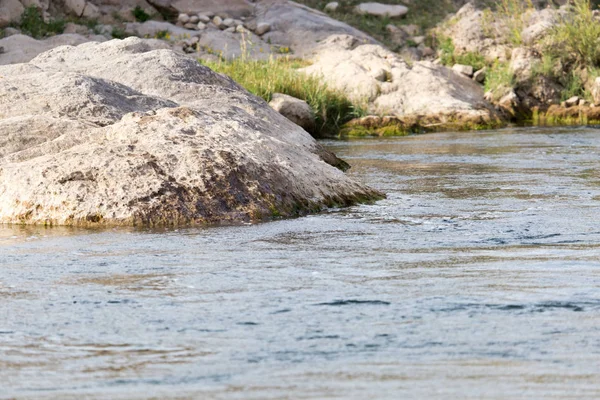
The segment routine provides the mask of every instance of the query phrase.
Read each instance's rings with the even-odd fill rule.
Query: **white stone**
[[[243,25],[237,25],[235,29],[237,31],[235,32],[242,33],[246,33],[247,31],[244,27]]]
[[[210,22],[211,20],[211,18],[206,15],[202,14],[199,14],[198,17],[200,22],[206,23],[205,24]]]
[[[183,14],[179,14],[178,18],[178,22],[181,22],[183,24],[188,23],[190,20],[190,16],[188,14],[182,13]]]
[[[337,2],[329,2],[331,3],[327,3],[324,8],[324,11],[329,12],[335,12],[339,6],[339,3]]]
[[[485,67],[475,72],[473,76],[473,80],[479,83],[483,84],[485,81],[487,72],[487,68]]]
[[[231,27],[234,26],[235,22],[232,18],[227,18],[223,20],[222,24],[227,27]]]
[[[255,33],[260,36],[270,31],[271,27],[270,24],[262,22],[263,23],[258,23],[256,28]]]
[[[388,16],[389,17],[399,17],[403,16],[408,13],[408,8],[404,6],[400,5],[393,5],[385,4],[374,2],[360,3],[356,8],[356,12],[360,14],[365,14],[377,16],[382,17]]]
[[[206,24],[203,22],[198,22],[197,26],[196,26],[198,30],[202,30],[206,29]]]
[[[91,19],[91,20],[99,18],[101,16],[100,9],[95,5],[90,2],[88,2],[85,7],[83,11],[82,16],[84,18]]]
[[[218,27],[220,29],[223,24],[223,19],[220,17],[219,16],[215,16],[212,21],[214,25]]]
[[[456,72],[462,74],[468,77],[472,77],[474,72],[473,73],[473,68],[474,67],[466,65],[456,64],[451,68]]]

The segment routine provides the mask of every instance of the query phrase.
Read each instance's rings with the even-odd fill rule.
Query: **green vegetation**
[[[142,9],[138,4],[132,11],[134,17],[137,22],[145,22],[151,19],[151,15],[150,15],[144,11],[146,10]]]
[[[573,0],[571,7],[571,13],[559,24],[552,30],[545,44],[545,51],[560,59],[565,65],[572,64],[583,67],[590,68],[596,67],[600,65],[600,25],[595,19],[592,12],[591,4],[589,0]]]
[[[572,71],[566,75],[562,83],[563,83],[564,89],[561,94],[561,101],[566,100],[574,96],[585,97],[590,97],[588,93],[584,90],[584,84],[582,79],[578,74]]]
[[[467,52],[460,54],[455,53],[455,47],[451,38],[438,38],[438,48],[441,61],[443,65],[451,66],[455,64],[471,65],[475,71],[480,69],[486,66],[485,58],[480,54],[472,52]]]
[[[53,20],[45,23],[41,10],[34,6],[27,7],[21,17],[20,23],[16,27],[26,34],[38,39],[62,33],[65,27],[65,21],[61,19]]]
[[[485,91],[491,91],[497,97],[496,100],[514,87],[515,82],[515,78],[507,63],[496,62],[495,64],[490,67],[486,74]]]
[[[123,29],[119,27],[113,27],[111,34],[113,38],[122,39],[123,39],[128,36],[127,35],[124,29]]]
[[[523,41],[521,35],[521,33],[524,27],[524,22],[523,18],[529,10],[534,9],[531,0],[501,0],[497,6],[497,12],[501,20],[502,20],[508,31],[508,37],[511,43],[516,46],[521,45]]]
[[[315,114],[316,120],[315,132],[310,132],[318,136],[330,136],[338,134],[342,125],[354,118],[364,114],[363,110],[354,104],[341,92],[331,89],[320,79],[314,76],[307,76],[295,70],[299,67],[307,65],[297,60],[292,60],[286,57],[272,58],[266,61],[250,60],[243,56],[232,60],[221,60],[214,62],[200,61],[205,65],[214,70],[229,76],[252,93],[262,98],[266,101],[270,101],[273,93],[283,93],[306,101],[311,107]]]

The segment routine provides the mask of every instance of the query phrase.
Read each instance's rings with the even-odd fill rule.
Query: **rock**
[[[4,29],[4,37],[12,36],[13,35],[20,34],[21,32],[20,30],[12,27],[8,27]]]
[[[0,28],[6,27],[12,23],[16,23],[20,21],[22,15],[25,9],[21,3],[17,0],[0,0]]]
[[[577,96],[573,96],[565,101],[566,107],[570,107],[575,106],[579,104],[580,98]]]
[[[424,36],[414,36],[416,37],[412,37],[412,41],[418,46],[419,45],[424,44],[426,37]]]
[[[78,34],[83,35],[87,34],[88,30],[87,26],[80,25],[70,22],[69,22],[65,24],[65,27],[63,33],[68,34]]]
[[[270,24],[271,30],[264,35],[264,39],[274,44],[294,48],[294,57],[310,57],[313,51],[322,42],[332,35],[348,35],[352,36],[362,43],[378,43],[375,39],[358,30],[323,13],[291,1],[273,0],[275,1],[261,1],[256,4],[256,11],[257,21]]]
[[[578,104],[580,107],[587,106],[588,104],[588,102],[584,99],[580,99]]]
[[[474,67],[466,65],[457,64],[453,65],[452,69],[458,73],[462,74],[468,77],[473,77],[473,68]]]
[[[197,24],[199,21],[199,17],[196,15],[192,15],[194,16],[190,16],[189,22],[193,24]]]
[[[271,28],[270,24],[266,23],[258,23],[256,28],[255,33],[260,36],[268,32]]]
[[[41,54],[29,63],[0,67],[0,91],[3,95],[0,113],[0,223],[96,226],[126,225],[149,226],[251,221],[301,214],[324,207],[383,197],[380,193],[354,181],[333,165],[343,165],[341,161],[321,146],[306,132],[273,110],[262,100],[248,93],[229,78],[216,73],[187,57],[168,50],[153,50],[143,39],[130,38],[98,44],[87,43],[77,47],[64,46]]]
[[[400,30],[401,29],[409,36],[416,36],[420,32],[420,28],[418,25],[412,24],[408,24],[410,25],[404,25],[400,26]]]
[[[0,54],[4,54],[5,52],[5,51],[4,47],[1,47],[0,45]]]
[[[190,22],[190,17],[188,14],[182,13],[184,14],[179,14],[178,18],[178,22],[185,24]]]
[[[210,22],[211,20],[212,19],[208,16],[204,14],[200,14],[199,16],[198,14],[199,21],[206,24]]]
[[[230,27],[228,28],[227,28],[223,31],[229,33],[233,33],[237,30],[236,29],[235,27]]]
[[[400,5],[393,5],[385,4],[374,2],[360,3],[356,8],[356,12],[360,14],[365,14],[372,15],[380,17],[391,17],[391,18],[403,16],[408,13],[408,8],[404,6]]]
[[[238,25],[235,27],[235,31],[239,33],[246,33],[247,31],[244,27],[243,25]]]
[[[413,119],[423,124],[449,123],[465,124],[465,126],[494,124],[499,122],[499,116],[493,108],[484,98],[481,86],[461,74],[452,73],[448,68],[429,62],[415,62],[411,67],[398,55],[378,45],[362,44],[348,46],[349,42],[343,41],[343,36],[334,36],[324,41],[316,50],[311,65],[299,71],[322,77],[328,85],[343,92],[351,99],[360,104],[367,104],[369,112],[379,115],[392,115],[397,117]],[[385,81],[381,81],[382,74],[377,73],[380,69],[386,71]]]
[[[473,76],[473,80],[479,83],[483,84],[485,81],[487,72],[487,68],[485,67],[475,72]]]
[[[510,90],[507,94],[500,98],[498,102],[498,106],[502,108],[504,111],[513,116],[515,115],[519,106],[519,99],[514,90]]]
[[[600,104],[600,77],[597,77],[593,82],[590,91],[593,98],[594,103],[596,104]]]
[[[218,28],[222,28],[220,27],[223,26],[223,19],[221,17],[217,16],[215,16],[212,21],[214,25],[218,27]]]
[[[185,24],[182,26],[186,29],[193,30],[197,28],[197,24],[195,24],[190,22]]]
[[[87,2],[84,9],[82,14],[81,17],[91,20],[97,19],[101,16],[100,10],[98,7],[90,2]]]
[[[310,106],[304,101],[291,96],[279,93],[274,93],[269,104],[273,109],[288,119],[308,132],[313,132],[315,128],[315,116]]]
[[[206,24],[203,22],[198,22],[198,25],[197,23],[196,27],[198,30],[202,30],[206,29]]]
[[[338,9],[339,5],[339,3],[337,2],[329,2],[331,3],[327,3],[324,8],[324,11],[329,12],[334,12]]]
[[[0,59],[0,65],[14,64],[27,62],[41,53],[59,46],[70,45],[76,45],[90,41],[107,40],[103,38],[96,37],[90,38],[75,34],[64,34],[53,36],[43,40],[37,40],[25,35],[18,34],[0,39],[0,46],[4,47],[5,52]]]
[[[84,0],[64,0],[64,5],[67,11],[74,15],[78,17],[81,17],[86,6],[86,1]]]
[[[234,19],[230,18],[227,18],[223,20],[222,25],[224,25],[226,27],[232,27],[236,24],[235,23]]]
[[[424,47],[422,50],[422,56],[425,57],[432,57],[436,54],[434,50],[430,47]]]
[[[253,60],[266,60],[273,54],[270,45],[261,41],[260,37],[251,32],[245,33],[245,44],[241,41],[240,35],[218,30],[209,29],[204,31],[200,37],[200,43],[201,48],[209,50],[206,53],[199,56],[204,59],[210,59],[210,56],[216,54],[226,59],[230,59],[237,58],[244,55]],[[253,43],[253,46],[246,46],[248,42]]]
[[[509,67],[514,74],[517,81],[520,82],[526,81],[530,79],[532,75],[532,67],[538,62],[539,58],[535,54],[532,49],[523,47],[519,47],[512,50],[510,63]]]

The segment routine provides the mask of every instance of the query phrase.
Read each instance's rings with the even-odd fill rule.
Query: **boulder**
[[[579,105],[580,97],[576,96],[573,96],[565,101],[566,108],[567,107],[571,107]]]
[[[274,110],[278,112],[289,120],[303,128],[308,132],[313,132],[315,128],[315,117],[312,109],[305,101],[285,94],[278,93],[274,93],[269,104]]]
[[[377,43],[377,41],[366,34],[340,21],[333,19],[324,13],[291,1],[281,0],[263,0],[256,3],[256,15],[257,23],[268,23],[271,28],[269,32],[263,35],[263,39],[274,44],[291,48],[295,56],[302,57],[309,57],[312,52],[322,41],[335,34],[344,34],[352,36],[362,43]]]
[[[329,12],[334,12],[338,9],[339,5],[339,3],[337,2],[330,2],[326,4],[324,8],[324,11]]]
[[[455,72],[459,73],[468,77],[473,77],[474,71],[473,72],[473,67],[469,65],[455,64],[451,67]]]
[[[81,17],[86,7],[86,1],[84,0],[64,0],[64,5],[67,11],[71,14],[77,17]]]
[[[268,32],[271,28],[270,24],[262,22],[263,23],[258,23],[256,28],[255,33],[260,36]]]
[[[347,36],[332,36],[321,44],[312,60],[313,64],[301,70],[305,73],[323,77],[331,87],[341,90],[355,102],[367,106],[372,113],[380,115],[391,115],[402,118],[412,118],[419,119],[424,123],[438,123],[455,122],[466,127],[480,124],[491,125],[499,122],[499,117],[491,105],[483,97],[483,91],[480,85],[465,76],[454,73],[446,67],[429,62],[419,62],[409,65],[398,55],[378,45],[361,44]],[[379,71],[385,71],[386,80],[382,82]]]
[[[216,73],[187,57],[168,50],[154,50],[143,39],[130,38],[123,40],[59,47],[42,54],[28,63],[0,67],[0,143],[0,223],[92,226],[103,225],[173,225],[252,221],[301,214],[328,206],[352,204],[359,200],[380,198],[382,194],[351,179],[332,165],[342,165],[341,161],[322,147],[306,132],[273,110],[262,100],[247,92],[229,78]]]
[[[0,0],[0,28],[3,28],[13,23],[19,22],[24,11],[25,7],[17,0]]]
[[[532,49],[523,47],[519,47],[512,50],[509,67],[514,74],[517,81],[521,82],[529,80],[532,76],[532,67],[538,63],[540,59]]]
[[[401,5],[397,5],[385,4],[374,2],[370,2],[357,5],[355,9],[357,13],[371,15],[381,17],[392,17],[390,18],[405,16],[408,12],[408,8]]]
[[[593,98],[593,100],[596,105],[600,104],[600,77],[598,77],[593,81],[592,86],[590,91]]]

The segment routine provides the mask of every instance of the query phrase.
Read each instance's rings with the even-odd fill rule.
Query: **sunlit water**
[[[385,201],[303,218],[246,226],[154,232],[127,230],[92,231],[33,228],[0,228],[0,398],[113,399],[161,398],[234,399],[308,398],[321,399],[600,399],[600,129],[529,129],[480,133],[438,134],[389,139],[372,139],[324,143],[353,165],[351,175],[389,194]]]

